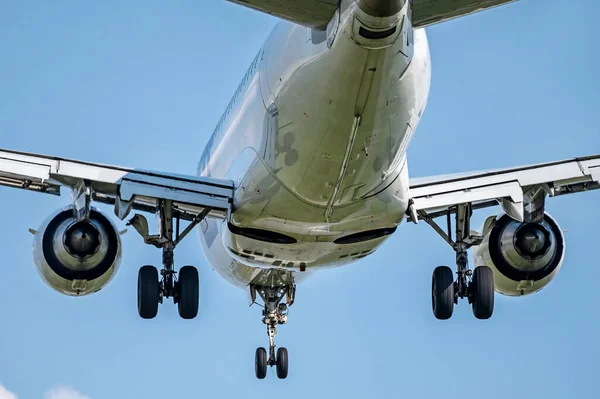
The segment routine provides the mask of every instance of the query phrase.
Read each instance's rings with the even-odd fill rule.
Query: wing
[[[233,190],[233,181],[177,175],[116,167],[40,155],[10,151],[0,149],[0,185],[60,196],[61,187],[71,189],[76,200],[85,191],[93,201],[114,205],[116,215],[123,220],[132,209],[157,213],[159,202],[165,200],[172,201],[174,215],[184,220],[192,221],[199,215],[221,218],[226,218],[230,210]]]
[[[411,202],[409,219],[413,221],[432,218],[453,213],[454,206],[461,204],[471,204],[474,210],[500,204],[508,215],[516,220],[525,221],[536,219],[543,211],[545,198],[591,190],[600,189],[600,155],[522,167],[476,172],[459,175],[452,175],[415,179],[410,180],[410,192]]]
[[[228,1],[255,9],[302,25],[314,28],[325,28],[338,6],[338,0],[280,0],[276,1],[268,0],[228,0]],[[412,0],[412,18],[414,27],[422,27],[473,13],[490,8],[512,2],[517,0]]]
[[[517,0],[413,0],[412,11],[412,19],[414,27],[422,27],[452,19],[501,5],[516,1]]]
[[[246,6],[305,26],[316,28],[321,28],[325,27],[331,18],[338,6],[338,0],[279,0],[275,1],[269,0],[228,0],[228,1]]]

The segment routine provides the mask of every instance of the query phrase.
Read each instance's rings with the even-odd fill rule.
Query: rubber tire
[[[472,302],[472,307],[473,313],[477,319],[484,320],[488,319],[492,316],[494,308],[494,297],[495,293],[494,284],[494,277],[492,269],[487,266],[481,266],[474,269],[471,287],[473,297]]]
[[[189,319],[193,319],[198,315],[199,301],[199,278],[197,269],[192,266],[185,266],[180,269],[178,279],[179,294],[178,305],[178,311],[181,318],[189,320]]]
[[[455,302],[454,283],[454,273],[448,266],[438,266],[434,271],[432,277],[432,309],[435,317],[440,320],[447,320],[452,316]]]
[[[138,287],[137,296],[138,312],[141,318],[146,319],[152,319],[157,316],[160,297],[160,288],[158,274],[158,270],[153,266],[147,266],[149,265],[141,267],[138,274]]]
[[[265,348],[260,347],[256,349],[255,358],[255,374],[258,379],[264,379],[267,374],[267,353]]]
[[[276,360],[276,369],[277,375],[279,379],[283,379],[287,378],[288,374],[288,352],[286,348],[282,347],[277,349]]]

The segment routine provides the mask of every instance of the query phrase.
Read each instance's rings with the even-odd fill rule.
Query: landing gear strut
[[[471,204],[460,204],[448,210],[446,214],[447,222],[447,233],[434,221],[432,216],[420,210],[418,215],[435,230],[455,250],[457,270],[455,280],[451,269],[446,266],[437,267],[433,272],[432,281],[432,308],[435,318],[442,320],[449,319],[452,315],[454,306],[461,299],[467,298],[472,307],[475,317],[479,319],[487,319],[492,316],[494,305],[494,291],[493,272],[489,267],[485,266],[476,267],[474,271],[470,269],[468,263],[468,249],[473,246],[479,245],[484,238],[473,233],[470,228],[472,209]],[[452,221],[450,216],[455,213],[455,227],[456,239],[452,240]]]
[[[135,228],[144,239],[145,243],[162,249],[162,259],[163,267],[160,272],[160,280],[158,270],[153,266],[143,266],[140,270],[138,276],[138,314],[145,319],[151,319],[157,316],[159,302],[163,304],[163,299],[172,297],[174,302],[178,307],[179,316],[185,319],[192,319],[197,316],[199,301],[199,280],[197,268],[190,266],[185,266],[180,269],[178,278],[174,266],[174,249],[189,232],[202,220],[207,216],[211,209],[207,208],[197,216],[183,232],[179,233],[179,219],[174,219],[172,201],[164,200],[159,203],[158,211],[160,235],[148,235],[148,221],[142,215],[136,215],[127,223]],[[175,239],[173,229],[174,220],[176,220],[176,234]]]
[[[293,304],[295,295],[295,285],[291,285],[293,286],[276,288],[268,287],[249,287],[253,292],[259,294],[264,303],[263,314],[263,322],[267,327],[267,332],[269,339],[269,346],[268,357],[266,348],[257,348],[255,355],[255,374],[258,379],[265,379],[267,372],[267,366],[271,367],[275,366],[278,378],[283,379],[287,378],[288,374],[288,352],[286,348],[281,347],[276,350],[275,339],[277,332],[277,325],[286,325],[289,307]],[[286,296],[286,303],[281,302]]]

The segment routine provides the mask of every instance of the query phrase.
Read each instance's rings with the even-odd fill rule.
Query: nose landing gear
[[[295,295],[295,285],[279,288],[255,287],[250,288],[259,294],[264,303],[263,314],[263,322],[267,327],[267,332],[269,339],[269,351],[267,357],[267,350],[261,347],[256,349],[255,356],[255,374],[258,379],[265,379],[267,372],[267,367],[271,367],[275,366],[278,378],[283,379],[287,378],[288,374],[288,350],[284,347],[279,347],[276,351],[275,338],[277,331],[277,326],[286,324],[289,308],[293,304]],[[281,302],[286,296],[286,303]]]

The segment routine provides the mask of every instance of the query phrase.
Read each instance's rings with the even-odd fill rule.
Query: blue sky
[[[121,269],[115,280],[99,294],[77,299],[61,296],[43,285],[32,264],[30,227],[34,227],[68,200],[0,188],[2,302],[0,313],[0,382],[14,397],[0,391],[0,398],[65,398],[264,397],[265,391],[291,398],[433,397],[456,398],[484,396],[489,399],[518,395],[535,398],[591,397],[597,394],[596,384],[600,329],[598,306],[599,193],[552,199],[547,208],[567,232],[567,259],[556,280],[538,295],[516,299],[497,296],[494,318],[477,322],[465,302],[460,304],[449,322],[436,321],[431,313],[429,293],[433,267],[454,262],[453,251],[425,225],[403,225],[379,252],[349,267],[323,272],[301,285],[287,326],[280,328],[278,342],[290,351],[290,378],[280,382],[272,371],[266,381],[254,379],[254,348],[268,343],[258,308],[247,308],[245,293],[225,283],[207,266],[195,236],[187,239],[176,254],[177,265],[197,264],[201,274],[201,316],[192,322],[179,319],[175,306],[162,306],[155,321],[140,320],[136,310],[136,279],[139,266],[160,263],[160,252],[145,246],[133,232],[124,237],[125,252]],[[178,173],[193,173],[204,145],[246,69],[276,21],[270,17],[221,1],[182,1],[81,2],[64,0],[59,2],[25,1],[2,4],[0,16],[0,147]],[[600,92],[597,17],[600,5],[594,1],[524,0],[512,5],[429,28],[433,74],[430,103],[409,151],[411,176],[421,176],[524,164],[600,153]],[[480,211],[474,222],[477,227],[488,214]]]

